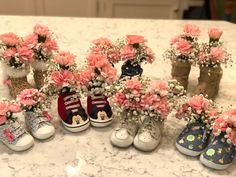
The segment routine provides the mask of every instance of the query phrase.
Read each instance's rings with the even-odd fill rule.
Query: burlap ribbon
[[[17,95],[21,93],[24,89],[28,89],[33,87],[28,83],[27,78],[27,76],[22,77],[18,78],[14,78],[9,76],[9,78],[7,79],[11,80],[11,84],[7,87],[9,87],[10,95],[14,98],[16,98]]]
[[[215,68],[211,67],[200,67],[200,76],[198,79],[198,85],[195,90],[194,89],[193,95],[203,94],[205,96],[207,95],[209,99],[215,99],[218,93],[219,89],[220,81],[222,77],[223,72],[221,67],[219,66]]]
[[[187,90],[188,84],[188,79],[191,68],[191,63],[187,62],[183,62],[176,60],[172,62],[172,66],[171,73],[172,78],[177,80],[180,84],[180,85],[184,87],[185,90]]]
[[[41,70],[33,70],[35,83],[37,88],[39,89],[43,87],[44,85],[44,81],[47,74],[47,73],[46,69],[45,71]]]

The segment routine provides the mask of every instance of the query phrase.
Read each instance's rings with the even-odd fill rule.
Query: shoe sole
[[[90,117],[90,121],[92,126],[100,128],[105,127],[111,124],[112,122],[112,117],[107,120],[102,120],[98,121],[97,119],[94,119]]]
[[[32,141],[32,142],[24,146],[20,147],[16,147],[16,146],[3,143],[5,145],[10,149],[17,152],[25,151],[32,147],[34,145],[34,141]]]
[[[177,143],[176,144],[175,143],[176,147],[180,153],[181,152],[183,154],[194,157],[198,156],[204,151],[199,152],[193,151],[185,148],[181,146]]]
[[[130,147],[133,143],[133,139],[129,141],[125,142],[124,141],[117,138],[116,136],[116,132],[114,130],[111,135],[110,140],[112,144],[112,145],[122,148],[126,148]]]
[[[61,120],[62,123],[65,129],[71,132],[75,133],[80,132],[85,130],[89,127],[90,123],[89,118],[85,123],[81,125],[73,126],[69,124],[67,124]]]
[[[51,132],[47,134],[39,135],[38,135],[34,133],[29,131],[33,137],[39,140],[44,140],[48,139],[54,135],[55,133],[55,127],[54,130]]]
[[[230,166],[231,164],[224,165],[220,165],[210,161],[203,157],[205,156],[201,155],[200,158],[200,162],[207,167],[217,170],[224,170]]]

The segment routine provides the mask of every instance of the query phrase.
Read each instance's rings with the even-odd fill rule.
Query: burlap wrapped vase
[[[48,62],[41,61],[37,61],[37,60],[33,62],[32,61],[31,65],[33,69],[33,75],[36,86],[38,89],[42,88],[44,85],[44,81],[47,75],[47,72]]]
[[[25,89],[28,89],[33,87],[28,83],[27,77],[28,73],[29,75],[30,69],[29,65],[25,65],[25,67],[13,68],[8,65],[4,64],[3,65],[3,69],[7,76],[7,79],[11,81],[10,85],[9,83],[8,85],[10,93],[10,95],[14,98]]]
[[[172,65],[171,74],[172,78],[177,80],[180,84],[180,85],[184,87],[185,90],[187,90],[188,84],[188,79],[191,68],[191,63],[186,61],[186,62],[175,60],[173,62],[172,60]]]
[[[202,94],[205,96],[207,95],[209,99],[215,99],[218,93],[219,89],[220,81],[222,77],[223,73],[222,69],[220,66],[216,67],[202,67],[201,65],[200,70],[200,75],[198,79],[198,84],[193,93],[193,95],[197,95]]]

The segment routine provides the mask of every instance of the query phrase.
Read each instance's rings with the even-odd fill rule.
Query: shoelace
[[[96,105],[97,108],[104,108],[107,102],[106,103],[105,96],[103,95],[93,95],[91,96],[92,102],[93,103],[91,104]]]
[[[77,109],[82,105],[78,104],[79,98],[80,97],[75,97],[75,95],[70,95],[66,96],[63,100],[64,100],[64,103],[66,110],[70,110],[74,113],[75,113],[79,110]]]

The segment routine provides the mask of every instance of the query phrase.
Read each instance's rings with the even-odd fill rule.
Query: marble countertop
[[[0,143],[0,177],[7,177],[71,177],[158,177],[224,177],[236,177],[236,162],[229,168],[225,171],[217,171],[211,170],[205,167],[199,162],[198,158],[190,158],[179,153],[175,148],[174,144],[178,134],[184,126],[185,122],[176,120],[175,118],[170,116],[165,125],[164,136],[160,145],[154,152],[148,153],[144,153],[137,150],[133,147],[126,149],[120,149],[112,146],[110,142],[110,135],[115,123],[106,128],[95,128],[91,127],[87,130],[81,133],[69,133],[62,127],[57,117],[56,106],[50,111],[55,118],[53,122],[56,128],[56,132],[55,136],[48,140],[44,141],[35,140],[34,147],[24,152],[18,153],[12,151]],[[166,79],[170,78],[170,64],[162,60],[162,55],[164,51],[169,45],[170,38],[180,33],[183,25],[187,22],[191,22],[200,26],[202,31],[201,41],[208,41],[207,32],[207,27],[214,26],[221,28],[224,32],[222,39],[230,52],[236,57],[236,42],[235,38],[236,30],[236,25],[230,23],[219,21],[192,21],[170,20],[144,20],[122,19],[108,19],[68,18],[46,17],[0,16],[0,34],[8,32],[15,32],[20,35],[24,35],[31,32],[35,23],[41,23],[47,25],[56,35],[61,50],[68,50],[78,56],[77,63],[82,66],[91,41],[96,38],[103,37],[107,37],[114,40],[127,34],[136,34],[143,35],[149,40],[149,46],[156,52],[157,60],[151,65],[148,64],[144,66],[144,74],[155,79],[161,78]],[[231,105],[236,106],[236,91],[235,93],[236,84],[235,65],[231,68],[224,69],[219,95],[216,101],[225,108]],[[197,84],[197,80],[199,69],[193,68],[190,75],[189,84],[190,93]],[[2,83],[4,77],[0,77],[0,97],[10,97],[7,89]],[[120,71],[120,63],[116,66]],[[20,121],[24,122],[22,116]],[[2,69],[0,73],[2,75]]]

